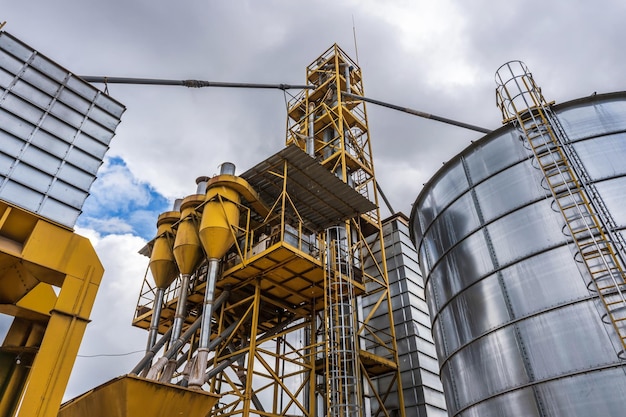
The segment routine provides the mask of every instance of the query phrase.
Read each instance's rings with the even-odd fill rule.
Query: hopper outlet
[[[222,258],[235,241],[235,239],[232,226],[238,226],[239,222],[239,209],[238,204],[240,197],[238,192],[226,186],[215,186],[208,189],[206,197],[207,202],[204,207],[199,232],[200,241],[209,259],[218,259]]]
[[[181,218],[177,230],[173,250],[173,254],[181,274],[186,275],[190,275],[198,266],[202,258],[202,249],[200,240],[198,235],[197,220],[195,212],[198,206],[204,202],[205,195],[195,194],[187,197],[182,201],[181,208]]]

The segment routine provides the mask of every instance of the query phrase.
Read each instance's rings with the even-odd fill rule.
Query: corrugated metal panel
[[[125,107],[100,91],[6,32],[0,32],[0,199],[24,208],[65,226],[73,227],[108,148]]]
[[[375,205],[334,175],[295,145],[291,145],[242,174],[241,177],[250,183],[260,195],[263,200],[271,206],[280,196],[283,190],[283,174],[287,169],[287,193],[305,223],[314,230],[319,230],[336,225],[347,219],[352,218],[375,209]]]
[[[414,246],[408,242],[409,227],[399,214],[384,221],[383,226],[386,258],[392,295],[391,299],[403,389],[406,415],[416,415],[429,417],[446,415],[446,406],[441,382],[438,376],[438,366],[434,343],[431,335],[430,318],[426,313],[419,310],[420,305],[424,306],[423,279],[417,272],[406,266],[415,263],[417,256]],[[387,313],[384,307],[376,311],[369,320],[368,326],[377,329],[377,333],[382,335],[390,333],[388,318],[384,321],[380,315]],[[364,316],[369,316],[373,305],[378,301],[376,295],[360,299]],[[389,387],[391,375],[374,379],[380,387]],[[368,272],[376,276],[377,272],[373,262],[366,260],[365,264],[370,266]],[[382,256],[379,245],[373,249],[374,256],[379,262]],[[378,344],[372,341],[364,340],[365,345],[369,350]],[[389,393],[391,398],[396,398],[397,393],[393,391]]]

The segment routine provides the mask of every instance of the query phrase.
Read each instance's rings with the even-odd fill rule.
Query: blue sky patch
[[[86,199],[83,209],[83,213],[79,216],[77,226],[93,229],[103,236],[111,234],[132,234],[148,240],[152,239],[156,232],[156,221],[159,214],[169,209],[171,204],[165,197],[157,192],[147,183],[138,181],[130,171],[122,157],[105,158],[103,165],[98,172],[98,176],[91,189],[90,196]]]

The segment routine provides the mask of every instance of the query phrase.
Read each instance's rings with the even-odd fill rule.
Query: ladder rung
[[[600,229],[595,222],[590,224],[585,221],[594,219],[591,218],[591,214],[581,215],[577,213],[572,214],[574,215],[566,216],[564,212],[564,218],[569,223],[570,228],[574,226],[576,222],[586,222],[571,230],[573,234],[578,234],[584,232],[598,233]]]
[[[583,207],[584,205],[584,204],[580,202],[575,202],[568,205],[562,206],[560,206],[560,208],[563,212],[564,211],[572,209],[582,205]]]
[[[534,121],[538,118],[536,116],[531,113],[528,113],[528,114],[524,116],[520,116],[520,118],[522,122],[524,125],[528,122]]]
[[[538,143],[535,147],[535,151],[537,151],[537,153],[543,153],[541,148],[545,148],[547,150],[554,151],[554,150],[559,148],[559,146],[548,133],[549,132],[544,131],[540,133],[542,134],[537,135],[530,139],[536,139],[539,137],[550,139],[542,143]]]
[[[604,282],[608,281],[612,284],[601,287],[597,287],[598,291],[605,295],[609,295],[613,293],[624,292],[624,289],[619,287],[624,286],[623,277],[616,277],[610,274],[605,274],[603,276],[593,279],[597,286],[599,282]]]
[[[553,188],[557,188],[566,186],[570,189],[580,189],[579,185],[575,179],[571,177],[569,172],[561,171],[560,173],[568,174],[569,178],[564,178],[559,181],[555,181],[556,174],[551,175],[546,177],[546,182],[552,186]]]
[[[554,169],[559,169],[563,167],[568,167],[568,165],[566,161],[562,159],[555,159],[557,160],[553,160],[546,163],[542,163],[540,160],[539,163],[543,166],[544,170],[548,171]]]
[[[577,239],[578,241],[582,240],[587,239],[596,234],[598,229],[589,227],[589,228],[580,229],[573,231],[572,232],[572,237]]]
[[[604,289],[602,290],[595,290],[604,297],[610,297],[619,294],[623,295],[624,293],[623,288],[618,290],[618,286],[606,286],[604,287],[600,287]]]
[[[597,253],[592,256],[591,255],[589,256],[584,257],[583,260],[589,261],[600,257],[604,255]]]
[[[588,260],[597,258],[603,256],[610,256],[611,253],[608,247],[605,247],[598,249],[596,243],[593,243],[582,247],[578,252],[583,260]],[[593,248],[593,250],[588,250],[589,248]]]
[[[535,148],[536,156],[538,158],[542,158],[546,156],[554,154],[556,149],[557,149],[557,146],[549,146],[547,145],[552,145],[551,143],[549,144],[544,144],[539,146]],[[541,148],[543,149],[538,149]]]
[[[528,129],[527,132],[527,139],[534,141],[539,138],[545,139],[546,140],[536,146],[537,147],[549,144],[553,144],[556,145],[557,143],[554,138],[548,130],[540,126],[541,127],[535,127],[531,133],[530,131],[530,136],[528,136]]]
[[[573,230],[571,235],[576,241],[580,243],[585,240],[589,239],[592,237],[597,235],[599,229],[591,227],[586,228]],[[583,255],[583,259],[587,256],[587,252],[583,253],[580,254]]]
[[[623,275],[624,274],[621,269],[617,266],[611,266],[611,267],[598,270],[592,272],[592,274],[597,274],[604,273],[608,275],[609,276],[619,275]]]
[[[555,143],[550,139],[552,139],[547,131],[537,130],[539,129],[534,129],[533,132],[528,132],[526,137],[532,147],[536,149],[540,147],[544,146],[548,144]],[[538,143],[534,142],[539,142],[538,139],[546,139]]]
[[[609,302],[605,302],[606,307],[611,306],[618,304],[626,304],[626,301],[621,299],[620,300]]]
[[[580,251],[580,253],[583,259],[592,259],[601,256],[607,256],[611,253],[610,252],[607,248],[600,248],[602,249],[597,249],[591,250],[586,252]],[[592,246],[597,246],[594,244],[592,244]]]
[[[616,285],[612,285],[603,287],[598,287],[597,290],[601,292],[606,290],[613,289],[617,292],[617,288],[622,286],[626,285],[625,283],[620,283]],[[619,290],[626,291],[626,288],[622,289]]]
[[[565,182],[561,182],[556,184],[549,184],[553,191],[555,189],[555,195],[556,199],[560,199],[564,197],[579,193],[581,190],[577,186],[575,181],[569,181]],[[566,186],[568,186],[564,190],[556,191],[556,189],[560,188]]]

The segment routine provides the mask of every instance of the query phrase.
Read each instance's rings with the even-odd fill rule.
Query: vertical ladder
[[[346,237],[346,229],[343,225],[327,229],[327,271],[328,281],[327,294],[328,304],[327,367],[328,393],[331,397],[329,404],[328,416],[335,417],[350,417],[359,415],[358,385],[356,352],[358,352],[356,342],[354,290],[352,283],[352,265],[350,260]]]
[[[621,343],[619,355],[622,359],[626,350],[626,284],[622,251],[625,247],[623,237],[616,230],[616,224],[589,176],[554,112],[544,98],[525,65],[519,61],[512,61],[503,65],[495,75],[498,86],[496,93],[497,103],[502,112],[504,123],[512,122],[519,130],[533,154],[538,168],[542,171],[546,187],[553,197],[553,207],[562,214],[564,221],[563,232],[571,238],[576,247],[575,260],[583,264],[589,275],[588,289],[597,293],[606,310],[602,317],[604,323],[613,327]]]

